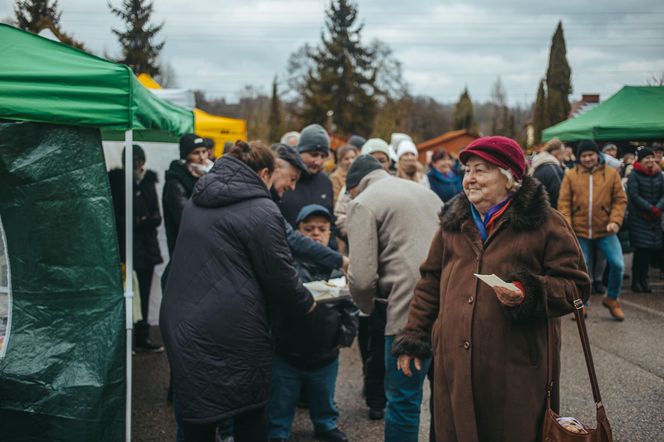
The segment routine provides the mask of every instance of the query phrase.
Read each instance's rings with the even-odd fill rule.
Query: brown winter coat
[[[572,311],[574,298],[588,299],[590,285],[581,252],[573,231],[558,212],[550,208],[544,187],[531,177],[523,177],[523,187],[514,195],[511,207],[502,215],[484,245],[473,222],[468,199],[462,193],[450,202],[441,212],[441,227],[434,237],[410,306],[407,326],[396,340],[392,350],[395,356],[403,354],[426,357],[432,346],[434,357],[434,418],[437,442],[505,441],[536,441],[545,408],[547,317],[554,321],[555,331],[554,409],[558,406],[557,383],[559,375],[560,317]],[[526,290],[523,304],[513,308],[502,306],[492,289],[474,277],[474,273],[495,274],[507,281],[520,281]]]
[[[580,165],[567,171],[561,185],[558,203],[558,209],[572,227],[578,237],[591,239],[604,237],[614,232],[607,232],[607,225],[612,222],[622,226],[627,202],[627,198],[618,173],[615,169],[602,164],[592,170],[592,201],[590,197],[590,179],[591,175],[587,168]]]
[[[344,188],[347,174],[347,170],[345,170],[339,167],[331,174],[330,173],[330,178],[332,182],[334,203],[336,204],[340,195],[341,190]]]

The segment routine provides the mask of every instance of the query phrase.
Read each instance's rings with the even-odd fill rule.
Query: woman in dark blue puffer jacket
[[[285,222],[269,192],[275,160],[271,151],[264,145],[239,142],[216,163],[212,170],[197,182],[191,199],[185,206],[161,310],[160,324],[173,376],[174,404],[182,421],[185,441],[214,441],[216,424],[232,417],[235,442],[267,440],[265,407],[269,397],[272,359],[272,343],[268,322],[268,308],[277,307],[287,312],[295,322],[314,310],[315,303],[298,278],[286,239]]]
[[[662,235],[661,218],[664,207],[664,177],[661,170],[655,161],[654,153],[651,148],[643,147],[637,151],[638,162],[634,163],[634,168],[628,179],[627,187],[628,195],[628,224],[631,245],[635,248],[632,270],[632,292],[651,292],[648,282],[648,272],[651,262],[662,249]]]

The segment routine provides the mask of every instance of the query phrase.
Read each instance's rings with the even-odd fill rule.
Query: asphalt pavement
[[[653,273],[651,280],[654,292],[649,294],[636,294],[626,291],[621,295],[626,318],[624,322],[614,321],[601,303],[602,296],[593,294],[587,321],[592,350],[603,400],[614,434],[614,441],[636,442],[664,441],[664,282]],[[175,425],[171,408],[166,401],[168,381],[168,366],[165,354],[138,354],[134,356],[133,441],[175,441]],[[338,425],[352,441],[377,442],[383,440],[383,421],[370,421],[362,398],[361,365],[357,347],[342,350],[336,398],[340,414]],[[590,385],[576,324],[567,318],[563,319],[563,331],[561,393],[561,411],[563,415],[579,417],[584,423],[595,423],[595,412]],[[305,409],[298,409],[290,441],[313,441],[313,431]],[[425,386],[425,398],[423,402],[420,440],[428,441],[429,415],[428,403],[429,391]],[[154,339],[159,340],[158,331],[154,329]]]

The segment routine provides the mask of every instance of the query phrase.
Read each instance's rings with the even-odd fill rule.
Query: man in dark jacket
[[[163,347],[152,342],[149,336],[148,314],[149,310],[149,298],[155,265],[163,262],[157,238],[157,228],[161,223],[156,186],[158,179],[156,173],[144,168],[146,160],[145,151],[138,145],[133,145],[133,261],[138,283],[142,318],[135,323],[135,350],[154,352],[163,351]],[[125,169],[114,169],[109,172],[109,180],[112,196],[122,263],[126,262],[125,245]],[[125,151],[122,155],[123,166],[125,159]]]
[[[268,306],[282,309],[294,320],[300,320],[314,308],[313,300],[297,277],[286,239],[284,221],[265,184],[274,170],[272,155],[266,155],[272,162],[263,168],[250,163],[262,164],[263,160],[254,160],[246,153],[246,145],[235,145],[243,150],[235,156],[233,149],[216,162],[211,172],[198,181],[183,213],[178,239],[172,260],[172,267],[162,304],[160,322],[172,371],[176,402],[185,427],[185,439],[189,426],[210,429],[214,440],[214,424],[229,418],[234,418],[235,438],[241,432],[246,435],[254,430],[259,434],[261,415],[268,400],[272,361],[272,342],[268,322]],[[267,157],[257,147],[259,157]],[[247,436],[244,440],[257,440]]]
[[[294,149],[286,144],[278,143],[271,147],[277,156],[271,192],[274,201],[278,204],[289,189],[292,193],[299,186],[301,176],[307,174],[307,167]],[[290,223],[286,222],[287,239],[294,257],[307,261],[314,262],[325,267],[329,270],[343,269],[348,270],[348,259],[339,253],[308,238],[293,228]]]
[[[162,198],[165,226],[169,255],[173,254],[180,224],[180,220],[186,203],[191,196],[194,186],[199,178],[205,174],[211,165],[208,159],[208,145],[204,138],[192,133],[181,137],[179,143],[180,159],[172,161],[165,175],[165,183]]]
[[[319,204],[326,208],[329,212],[333,214],[333,195],[332,182],[326,174],[322,173],[324,164],[330,152],[330,146],[329,137],[324,128],[316,124],[312,124],[302,130],[297,147],[297,151],[307,168],[308,173],[303,175],[299,181],[296,189],[284,194],[279,206],[284,217],[289,224],[294,225],[297,215],[303,206],[310,204]]]
[[[334,394],[338,368],[339,346],[351,346],[358,327],[358,310],[349,299],[318,305],[315,311],[302,322],[291,321],[281,312],[277,312],[274,329],[276,355],[273,364],[273,381],[270,401],[268,406],[269,434],[271,441],[284,441],[288,439],[301,389],[306,388],[311,418],[317,439],[336,442],[347,441],[347,436],[336,427],[338,412],[334,403]],[[308,205],[301,210],[296,220],[298,232],[324,246],[330,242],[332,215],[321,205]],[[323,281],[344,275],[340,272],[333,272],[315,262],[296,259],[296,268],[302,282]]]
[[[555,137],[545,145],[544,149],[533,158],[531,171],[533,176],[539,180],[544,186],[548,194],[550,203],[553,208],[557,208],[557,204],[560,188],[564,175],[564,171],[562,164],[565,154],[565,149],[563,143]]]

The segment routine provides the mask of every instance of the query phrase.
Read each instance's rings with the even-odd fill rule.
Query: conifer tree
[[[269,138],[270,142],[277,142],[279,139],[282,132],[281,104],[278,93],[277,80],[276,75],[273,81],[271,102],[270,105],[270,111],[268,123],[269,125]]]
[[[546,101],[546,113],[547,123],[551,125],[556,124],[568,118],[570,110],[569,94],[572,92],[571,79],[571,69],[568,63],[566,55],[566,47],[562,25],[560,21],[553,36],[550,50],[548,67],[546,77],[546,90],[547,94]]]
[[[18,27],[27,31],[37,34],[44,29],[49,29],[61,42],[80,49],[86,50],[85,46],[81,42],[77,41],[71,36],[60,29],[60,19],[62,13],[58,11],[58,5],[57,0],[54,0],[51,4],[51,0],[17,0],[14,9],[16,17],[16,23]]]
[[[146,0],[123,0],[121,7],[117,8],[108,3],[111,11],[125,22],[126,30],[111,29],[118,38],[122,47],[122,57],[117,61],[129,66],[136,74],[145,73],[154,77],[160,75],[160,67],[158,63],[158,56],[165,42],[155,43],[154,41],[158,32],[162,29],[164,23],[157,25],[148,24],[153,10],[153,3]]]
[[[541,143],[542,131],[549,126],[548,125],[546,102],[547,98],[544,86],[544,80],[540,80],[539,84],[536,101],[534,105],[533,112],[534,141],[536,145]]]
[[[476,125],[475,121],[473,105],[466,87],[460,97],[454,109],[452,117],[452,129],[457,130],[464,129],[473,132],[476,130]]]
[[[18,27],[33,33],[39,33],[44,27],[44,19],[47,19],[55,27],[59,26],[61,14],[58,10],[57,0],[52,1],[48,0],[17,0],[14,9]]]
[[[506,131],[507,131],[509,115],[509,110],[507,106],[507,97],[506,92],[501,80],[500,76],[498,76],[496,81],[493,86],[491,94],[492,100],[491,129],[491,135],[500,135],[507,136]]]
[[[332,0],[326,14],[326,31],[322,36],[322,42],[318,48],[310,49],[307,54],[311,63],[300,89],[301,101],[301,118],[308,123],[318,123],[325,126],[327,112],[331,109],[334,113],[333,122],[339,132],[347,134],[356,133],[366,134],[371,133],[376,111],[376,85],[377,69],[374,52],[361,44],[361,35],[362,25],[356,24],[358,9],[350,0]]]

